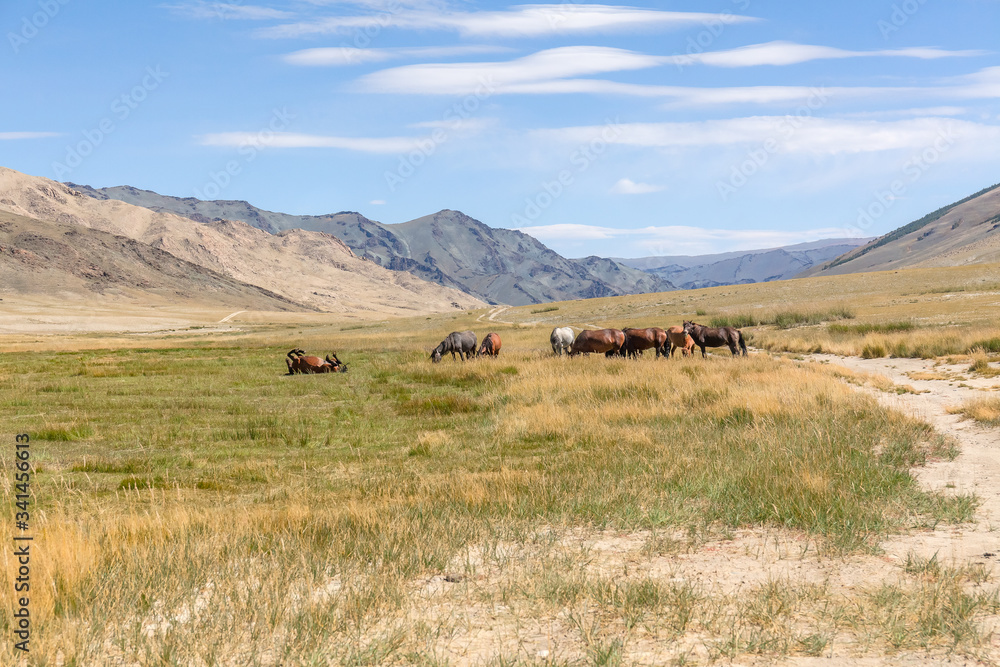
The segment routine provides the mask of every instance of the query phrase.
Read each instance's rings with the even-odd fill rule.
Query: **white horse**
[[[564,327],[560,328],[555,328],[550,335],[550,341],[554,354],[562,355],[564,350],[568,351],[572,345],[575,337],[573,330],[569,327]]]

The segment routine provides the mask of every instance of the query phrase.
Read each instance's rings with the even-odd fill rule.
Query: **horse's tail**
[[[737,330],[739,347],[740,347],[743,356],[747,356],[748,352],[746,344],[745,339],[741,331]]]

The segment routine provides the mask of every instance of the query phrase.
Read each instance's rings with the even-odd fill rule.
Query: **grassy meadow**
[[[903,320],[904,302],[917,299],[910,316],[922,335],[947,339],[953,326],[969,331],[970,340],[998,335],[996,322],[981,316],[981,289],[958,310],[932,286],[920,294],[887,279],[871,283],[849,277],[563,303],[506,310],[487,323],[487,311],[357,325],[311,316],[289,324],[245,315],[243,331],[162,336],[90,335],[10,338],[0,356],[0,419],[12,429],[0,462],[13,472],[13,432],[29,432],[35,469],[31,606],[35,633],[28,665],[565,664],[705,663],[744,656],[820,655],[846,635],[861,654],[942,648],[972,656],[989,636],[979,621],[1000,608],[984,571],[912,562],[899,582],[859,589],[851,600],[832,596],[824,584],[766,580],[739,592],[704,587],[670,574],[674,559],[745,528],[790,535],[832,557],[877,553],[880,539],[897,532],[971,519],[976,498],[921,491],[910,469],[958,452],[924,423],[883,407],[826,367],[762,353],[734,361],[723,355],[671,359],[553,358],[547,344],[553,324],[659,325],[756,313],[751,343],[759,348],[802,352],[807,341],[865,348],[875,337],[916,336],[915,331],[865,329]],[[499,332],[505,344],[499,359],[430,364],[427,353],[449,331]],[[333,350],[351,367],[347,374],[285,377],[284,354],[295,345],[320,354]],[[666,573],[602,558],[594,545],[609,535],[631,541],[636,562],[661,564]],[[0,632],[11,637],[14,563],[8,558],[0,575]],[[8,521],[0,522],[0,540],[13,541],[13,475],[2,476]],[[941,269],[935,279],[950,286],[982,277]],[[9,641],[0,644],[0,664],[18,660]],[[835,284],[836,301],[821,298]],[[813,316],[835,312],[834,323]]]

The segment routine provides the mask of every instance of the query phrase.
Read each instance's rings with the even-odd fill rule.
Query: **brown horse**
[[[670,347],[668,356],[672,357],[675,350],[682,349],[682,356],[688,356],[693,354],[695,343],[692,337],[684,331],[684,327],[680,325],[676,325],[667,329],[666,332],[670,341]]]
[[[720,347],[724,345],[728,346],[733,356],[738,356],[737,346],[745,357],[748,353],[744,338],[741,332],[733,327],[722,327],[716,328],[708,327],[685,320],[683,327],[684,332],[692,337],[694,341],[700,348],[704,358],[706,354],[706,347]]]
[[[498,334],[491,332],[485,336],[476,356],[484,356],[497,357],[501,348],[502,343]]]
[[[286,356],[286,363],[289,375],[297,373],[310,374],[337,372],[346,372],[347,366],[338,360],[335,354],[328,354],[325,360],[316,356],[307,356],[303,350],[295,347]]]
[[[643,329],[627,328],[622,330],[626,337],[625,342],[620,352],[624,356],[635,358],[646,349],[655,349],[657,358],[667,355],[665,347],[668,343],[667,333],[663,329],[656,327],[651,327]]]
[[[625,343],[625,334],[617,329],[603,329],[601,330],[585,330],[579,333],[568,352],[571,357],[580,354],[599,353],[603,352],[609,357],[618,353]]]

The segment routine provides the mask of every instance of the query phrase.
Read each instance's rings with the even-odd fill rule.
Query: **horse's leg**
[[[706,346],[700,344],[699,346],[701,350],[704,359],[705,358],[707,357],[706,349]]]

